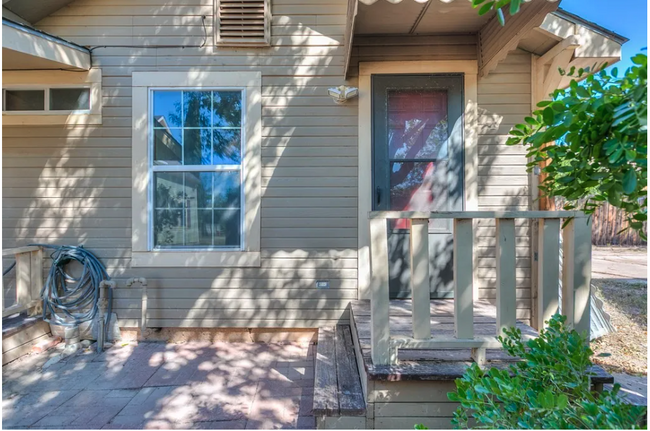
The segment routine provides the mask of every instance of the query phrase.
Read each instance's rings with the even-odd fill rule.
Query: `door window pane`
[[[448,137],[447,110],[447,92],[443,90],[389,90],[388,95],[388,136],[389,158],[394,159],[438,159],[447,157],[446,141]]]
[[[5,90],[5,111],[43,111],[45,108],[45,94],[44,90]]]
[[[415,211],[430,212],[451,210],[448,188],[450,186],[447,176],[447,162],[442,161],[438,162],[390,162],[390,196],[391,210],[400,211]],[[409,228],[408,220],[399,220],[395,221],[394,228]],[[446,225],[447,221],[431,219],[430,228],[441,224]]]
[[[63,110],[67,111],[82,110],[90,110],[90,89],[84,88],[64,88],[62,89],[50,89],[50,110]]]

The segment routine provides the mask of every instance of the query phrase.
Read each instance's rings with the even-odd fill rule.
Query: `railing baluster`
[[[590,328],[590,295],[591,273],[591,222],[589,218],[575,218],[569,220],[563,231],[562,301],[562,313],[567,316],[568,323],[578,332],[589,334]]]
[[[370,220],[371,268],[372,273],[371,286],[371,344],[372,360],[375,365],[386,365],[391,363],[390,346],[389,313],[389,273],[388,248],[387,241],[388,237],[387,220],[381,218]]]
[[[473,316],[473,244],[473,219],[454,219],[453,250],[454,300],[455,337],[461,339],[471,339],[474,337]]]
[[[16,265],[15,269],[16,279],[16,296],[17,300],[16,304],[25,305],[32,301],[30,287],[31,279],[30,275],[31,269],[31,252],[22,252],[15,254]]]
[[[426,339],[431,337],[430,292],[429,267],[428,232],[428,219],[411,219],[410,236],[410,254],[411,276],[412,308],[412,315],[413,337],[416,339]]]
[[[31,300],[35,300],[39,298],[43,287],[43,251],[40,247],[38,250],[31,252],[31,257],[30,292]],[[42,307],[36,306],[34,311],[35,311]]]
[[[505,328],[516,326],[516,279],[515,224],[513,218],[503,219],[496,219],[496,251],[497,277],[496,281],[497,293],[497,335],[502,335]]]
[[[558,312],[559,303],[558,299],[559,277],[559,247],[560,219],[539,219],[539,226],[538,252],[537,289],[538,302],[537,313],[537,328],[541,330],[546,326],[544,322],[548,321],[552,316]]]

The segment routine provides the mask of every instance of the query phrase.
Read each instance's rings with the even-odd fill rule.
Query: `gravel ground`
[[[602,366],[610,373],[624,373],[639,376],[647,376],[647,280],[630,280],[594,279],[593,282],[596,287],[596,295],[603,300],[605,311],[611,316],[611,320],[617,331],[592,342],[591,346],[595,353],[592,361]]]

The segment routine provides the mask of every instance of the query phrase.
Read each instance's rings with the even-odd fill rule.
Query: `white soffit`
[[[3,18],[2,33],[3,63],[3,70],[48,69],[66,69],[89,70],[91,66],[91,58],[89,50],[32,28],[8,20]]]

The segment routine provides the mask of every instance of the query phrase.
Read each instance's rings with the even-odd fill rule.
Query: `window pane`
[[[203,210],[195,208],[187,208],[185,211],[185,246],[212,246],[213,228],[212,218],[213,210]]]
[[[181,137],[182,128],[171,129],[153,129],[154,139],[154,165],[182,165],[182,135]]]
[[[5,105],[6,111],[43,111],[45,102],[44,90],[5,90]]]
[[[213,121],[214,127],[241,127],[241,92],[225,91],[218,91],[214,93],[214,108]]]
[[[390,183],[390,210],[397,211],[419,211],[423,212],[444,211],[450,211],[450,205],[456,203],[450,202],[448,189],[456,185],[451,185],[448,179],[447,161],[437,162],[391,162]],[[429,228],[442,228],[448,225],[449,220],[437,219],[432,219],[429,224]],[[395,220],[393,227],[398,228],[409,228],[408,220]]]
[[[212,188],[213,179],[215,174],[211,172],[188,172],[184,174],[185,176],[186,208],[192,207],[197,208],[212,208]]]
[[[154,209],[172,208],[181,209],[183,208],[184,195],[183,180],[183,173],[154,173],[155,196]]]
[[[241,246],[240,235],[240,227],[241,219],[239,210],[214,210],[214,246],[224,246],[237,247]]]
[[[90,90],[86,88],[70,88],[66,89],[50,89],[50,110],[86,110],[90,109]]]
[[[183,246],[182,210],[154,210],[154,245],[158,247],[173,246]]]
[[[232,172],[215,172],[214,191],[214,208],[226,209],[240,208],[240,171],[234,171]]]
[[[183,127],[211,127],[211,113],[212,109],[211,92],[207,91],[200,92],[196,91],[188,91],[183,92],[184,116],[184,120]]]
[[[447,92],[442,90],[394,90],[388,92],[389,158],[394,159],[434,159],[447,157],[446,141],[448,137],[447,108]]]
[[[236,165],[241,164],[241,133],[239,129],[214,129],[213,136],[214,141],[213,146],[213,159],[212,163],[216,165],[228,165],[232,164]]]
[[[183,140],[184,158],[184,165],[211,165],[211,146],[210,142],[211,138],[211,129],[183,129],[184,141]]]
[[[153,94],[153,127],[163,127],[161,128],[177,127],[181,126],[181,91],[155,91]]]

